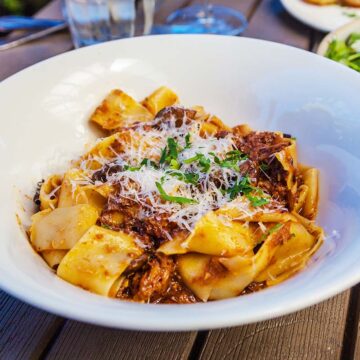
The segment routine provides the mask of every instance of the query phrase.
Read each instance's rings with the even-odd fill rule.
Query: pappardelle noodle
[[[107,137],[99,138],[91,149],[73,163],[64,174],[55,174],[40,182],[34,198],[39,210],[32,217],[32,224],[29,230],[31,244],[62,279],[95,293],[124,300],[157,303],[189,303],[228,298],[256,291],[283,281],[302,269],[323,242],[323,230],[314,224],[318,200],[318,170],[298,164],[295,137],[280,132],[254,131],[245,124],[229,128],[217,117],[209,114],[200,106],[186,108],[179,105],[178,96],[170,89],[162,86],[140,103],[121,90],[113,90],[96,109],[90,119],[106,133]]]

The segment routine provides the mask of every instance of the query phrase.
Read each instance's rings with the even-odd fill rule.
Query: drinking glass
[[[80,47],[116,39],[134,36],[135,30],[135,21],[136,15],[135,0],[65,0],[65,13],[70,29],[75,47]]]
[[[180,9],[172,13],[167,19],[167,23],[172,33],[203,33],[227,35],[238,35],[244,31],[247,26],[247,22],[245,16],[240,12],[229,7],[218,5],[212,5],[209,0],[204,0],[203,4],[195,5]]]

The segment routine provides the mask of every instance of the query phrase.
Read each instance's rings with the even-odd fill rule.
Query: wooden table
[[[360,303],[360,287],[358,286],[325,302],[302,311],[272,320],[250,325],[227,329],[209,331],[174,333],[157,333],[114,330],[86,324],[58,317],[34,308],[19,301],[0,291],[0,359],[174,359],[312,359],[360,359],[359,315]],[[292,18],[286,13],[278,0],[218,0],[214,2],[234,7],[244,12],[250,22],[245,36],[275,41],[312,51],[317,45],[323,35],[303,25]],[[73,49],[68,32],[64,32],[0,54],[0,80],[30,65],[55,55]],[[56,0],[40,12],[38,16],[43,16],[57,18],[61,16],[59,1]]]

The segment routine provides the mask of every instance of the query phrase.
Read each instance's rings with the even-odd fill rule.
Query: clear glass
[[[195,5],[180,9],[174,12],[167,18],[168,32],[175,33],[202,33],[228,35],[239,35],[247,28],[247,21],[244,15],[240,12],[229,7],[218,5],[213,5],[207,0],[205,0],[203,4]]]
[[[65,12],[72,36],[75,47],[79,47],[91,45],[115,39],[124,38],[134,36],[135,30],[135,21],[136,15],[135,0],[65,0]]]

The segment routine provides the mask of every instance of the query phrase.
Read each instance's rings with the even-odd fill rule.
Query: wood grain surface
[[[187,359],[191,351],[192,346],[196,336],[196,332],[170,333],[164,332],[160,333],[154,332],[142,332],[118,330],[109,329],[77,322],[73,321],[68,321],[48,354],[47,359],[61,360],[62,359],[92,359],[96,360],[109,359],[129,360],[136,359],[165,359],[169,360],[182,359]]]
[[[71,50],[73,47],[68,31],[63,31],[45,38],[25,44],[21,46],[1,52],[0,53],[0,80],[5,78],[31,65],[59,54]],[[61,8],[60,3],[62,2],[58,0],[51,3],[36,15],[39,17],[53,18],[57,19],[62,18]]]
[[[309,49],[310,41],[310,36],[311,30],[307,27],[293,18],[287,13],[285,11],[279,0],[263,0],[257,8],[251,20],[248,28],[244,35],[250,37],[277,42],[305,49]]]
[[[29,306],[0,291],[0,359],[170,359],[263,359],[280,360],[315,359],[360,359],[359,324],[360,296],[360,287],[358,286],[327,301],[302,311],[276,319],[240,327],[211,331],[171,333],[139,332],[109,329],[60,318]],[[315,51],[323,35],[303,25],[286,13],[278,0],[217,0],[216,3],[232,7],[244,12],[250,24],[244,36],[279,42],[307,50]],[[0,53],[0,80],[5,78],[32,64],[72,49],[71,38],[67,31],[49,37],[5,52]],[[55,0],[37,15],[41,17],[57,18],[61,17],[60,0]],[[183,1],[183,5],[192,0],[175,0]],[[172,2],[172,6],[180,6]]]
[[[0,307],[1,311],[0,324],[0,359],[38,359],[49,342],[56,333],[62,324],[63,320],[40,310],[36,309],[1,292],[0,297]]]
[[[342,340],[347,313],[347,309],[343,306],[348,302],[349,292],[345,292],[328,301],[299,312],[272,320],[231,329],[211,331],[206,339],[200,359],[257,359],[261,360],[270,359],[285,359],[289,360],[306,359],[312,360],[319,359],[339,359],[342,351]]]

